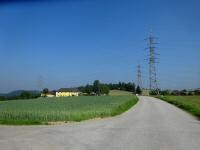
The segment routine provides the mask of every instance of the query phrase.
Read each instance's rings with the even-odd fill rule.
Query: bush
[[[6,100],[5,99],[5,97],[4,96],[0,96],[0,101]]]
[[[172,93],[168,90],[164,90],[159,93],[162,95],[170,95]]]
[[[149,94],[152,95],[159,95],[160,94],[160,90],[158,89],[154,90],[151,90]]]
[[[139,87],[141,86],[137,86],[136,90],[136,94],[141,94],[142,92],[141,88]]]
[[[200,90],[195,90],[194,93],[196,95],[200,95]]]

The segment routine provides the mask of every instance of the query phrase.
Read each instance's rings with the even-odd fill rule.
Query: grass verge
[[[183,109],[192,114],[200,119],[200,96],[160,96],[156,97],[158,98],[174,105],[182,109]]]
[[[44,123],[37,121],[33,121],[27,120],[29,121],[23,120],[0,120],[0,124],[5,125],[38,125],[47,124],[49,123]]]

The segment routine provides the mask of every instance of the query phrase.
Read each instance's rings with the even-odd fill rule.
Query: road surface
[[[148,97],[140,97],[140,101],[132,108],[124,114],[111,118],[92,120],[76,123],[47,126],[0,126],[0,150],[196,150],[200,149],[200,122],[185,112],[163,101]]]

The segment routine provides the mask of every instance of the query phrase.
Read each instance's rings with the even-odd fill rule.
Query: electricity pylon
[[[151,31],[149,38],[148,37],[149,43],[149,49],[148,47],[149,51],[148,61],[149,65],[149,89],[152,90],[157,90],[158,88],[157,74],[156,71],[156,63],[157,63],[156,61],[157,57],[156,59],[155,46],[155,38],[152,32]]]
[[[142,77],[141,66],[139,64],[137,67],[137,86],[139,86],[142,90]]]

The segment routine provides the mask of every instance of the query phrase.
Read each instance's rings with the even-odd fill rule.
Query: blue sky
[[[1,70],[0,85],[0,92],[7,92],[18,89],[24,89],[29,90],[46,88],[53,89],[57,89],[61,87],[70,87],[82,85],[93,82],[93,80],[98,79],[103,82],[110,82],[129,81],[136,82],[136,68],[138,63],[142,65],[143,81],[145,86],[148,86],[148,63],[146,59],[149,51],[145,50],[148,42],[144,40],[149,34],[152,29],[159,44],[156,50],[160,54],[157,66],[159,87],[164,89],[169,88],[173,89],[194,88],[200,87],[200,17],[200,1],[196,0],[139,0],[75,0],[45,1],[29,2],[15,0],[8,1],[0,2],[0,66]]]

